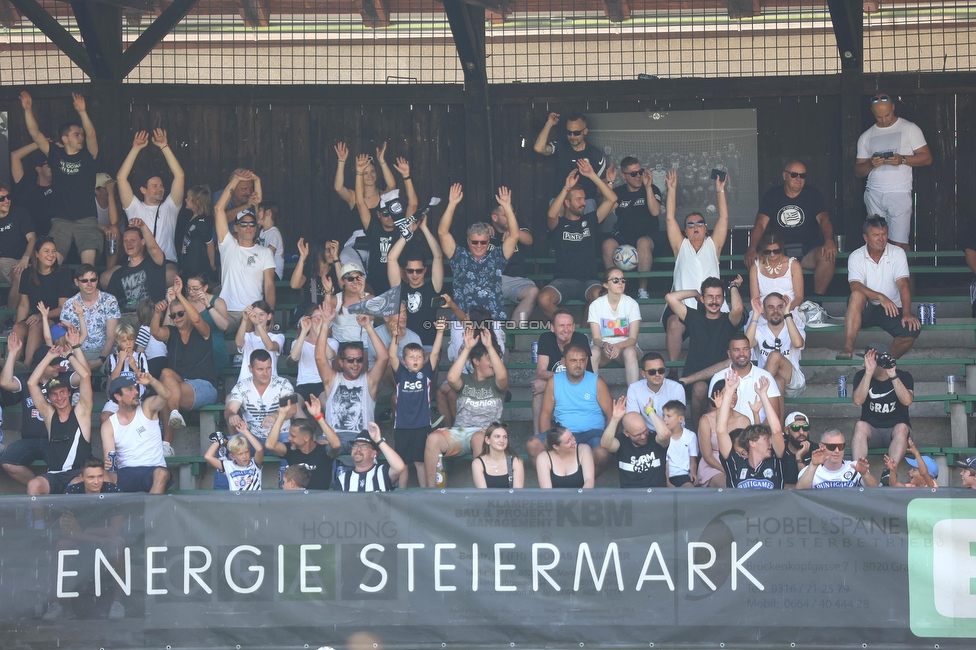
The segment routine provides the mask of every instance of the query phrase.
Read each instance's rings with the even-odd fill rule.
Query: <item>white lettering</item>
[[[259,589],[263,582],[265,570],[263,566],[257,565],[251,565],[246,568],[257,574],[256,582],[250,587],[241,587],[235,581],[231,569],[232,562],[240,552],[250,552],[257,556],[261,556],[261,550],[251,545],[242,545],[234,548],[227,556],[224,567],[225,579],[228,584],[235,593],[246,594],[253,593]]]
[[[731,545],[732,571],[731,569],[731,587],[734,592],[737,588],[737,574],[741,571],[760,591],[764,591],[764,585],[755,578],[748,570],[743,567],[744,562],[764,544],[761,541],[757,542],[741,559],[737,559],[737,543],[733,541]]]
[[[79,550],[59,550],[58,555],[57,596],[57,598],[73,598],[81,595],[77,592],[68,592],[64,591],[64,578],[78,576],[78,571],[65,571],[64,564],[64,560],[66,556],[72,556],[81,554]]]
[[[689,591],[694,591],[694,576],[697,574],[702,580],[706,584],[710,587],[712,591],[716,591],[717,587],[707,576],[703,571],[714,565],[717,555],[714,547],[710,544],[702,542],[689,542],[688,547],[688,587]],[[707,550],[709,554],[709,560],[703,564],[696,563],[694,559],[694,551],[699,548]]]
[[[434,575],[435,591],[456,591],[456,587],[449,585],[442,585],[441,580],[441,575],[442,571],[449,571],[457,568],[452,564],[441,564],[441,551],[455,549],[456,545],[452,543],[440,543],[435,545],[434,550]]]
[[[655,541],[650,547],[646,556],[635,590],[640,592],[643,582],[648,581],[666,581],[671,592],[675,592],[675,586],[662,554],[659,544]],[[655,556],[663,572],[660,574],[648,574],[651,562]]]
[[[612,558],[617,580],[618,591],[623,591],[624,587],[619,558],[619,551],[616,543],[612,542],[608,545],[602,568],[598,577],[588,543],[583,542],[579,545],[574,584],[574,591],[579,591],[580,587],[582,567],[584,556],[588,565],[591,577],[597,590],[602,590],[603,582],[606,576],[608,568]]]
[[[546,571],[556,568],[560,560],[560,551],[556,545],[549,543],[534,543],[532,546],[532,563],[533,585],[533,591],[539,591],[539,576],[543,576],[555,591],[562,591],[557,582]],[[539,564],[539,552],[542,550],[547,550],[553,554],[553,561],[546,565]]]
[[[157,553],[165,553],[169,547],[148,547],[146,550],[146,595],[164,595],[168,593],[167,588],[158,589],[153,587],[153,577],[156,573],[165,575],[167,571],[166,567],[160,568],[153,567],[154,555]]]
[[[503,564],[501,558],[501,551],[504,549],[513,549],[517,547],[514,543],[497,543],[494,545],[495,565],[495,591],[517,591],[516,585],[501,585],[502,577],[502,571],[511,571],[516,569],[515,564]]]
[[[472,547],[472,592],[478,592],[478,579],[479,575],[478,570],[478,564],[479,560],[478,555],[478,544],[473,542]]]
[[[188,546],[184,548],[184,595],[190,594],[190,578],[192,577],[203,589],[208,594],[212,594],[212,590],[198,574],[208,571],[212,563],[212,555],[208,548],[201,546]],[[191,553],[202,553],[205,560],[204,564],[200,567],[191,567]]]
[[[426,546],[421,543],[402,543],[397,545],[397,549],[407,549],[408,585],[408,592],[414,592],[414,550],[418,549],[422,549]]]
[[[377,572],[380,577],[379,582],[374,586],[370,586],[360,582],[359,588],[368,593],[375,593],[381,591],[385,586],[388,580],[388,573],[384,567],[369,560],[366,556],[368,552],[376,550],[381,553],[385,552],[385,547],[380,544],[373,543],[365,546],[360,553],[360,561],[367,567]]]
[[[127,596],[131,594],[131,553],[129,547],[124,547],[124,567],[123,571],[125,575],[124,580],[116,571],[104,554],[101,549],[96,548],[95,555],[95,596],[101,596],[101,571],[99,565],[100,564],[108,570]]]
[[[323,545],[317,544],[304,544],[300,546],[300,593],[322,593],[323,589],[320,587],[310,587],[307,583],[307,574],[311,571],[321,571],[321,566],[307,564],[307,552],[312,551],[321,550]]]

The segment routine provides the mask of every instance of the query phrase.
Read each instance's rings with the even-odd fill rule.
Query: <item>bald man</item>
[[[649,430],[641,413],[626,411],[627,397],[623,396],[614,402],[612,414],[601,438],[601,446],[617,458],[620,488],[646,488],[667,486],[667,449],[671,439],[671,432],[657,411],[652,399],[648,401],[644,411],[651,419],[656,431],[654,435]],[[622,419],[622,432],[617,430]]]

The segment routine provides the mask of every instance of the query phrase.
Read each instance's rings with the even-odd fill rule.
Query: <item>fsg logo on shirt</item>
[[[909,556],[910,621],[912,632],[921,637],[953,637],[976,638],[976,499],[915,499],[908,505],[909,541]]]

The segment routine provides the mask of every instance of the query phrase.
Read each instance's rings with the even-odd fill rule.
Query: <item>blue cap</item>
[[[921,456],[922,460],[925,464],[931,477],[934,478],[938,477],[939,473],[939,468],[935,460],[928,456]],[[913,458],[907,458],[906,460],[909,465],[918,469],[918,462]]]

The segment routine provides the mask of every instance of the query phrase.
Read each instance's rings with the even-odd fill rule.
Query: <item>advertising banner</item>
[[[159,497],[124,495],[0,498],[0,637],[5,648],[314,648],[346,645],[353,634],[367,632],[383,648],[498,648],[502,647],[693,648],[973,648],[976,637],[976,501],[964,490],[851,489],[796,491],[724,490],[471,490],[368,494],[260,492],[238,494],[219,492]]]

